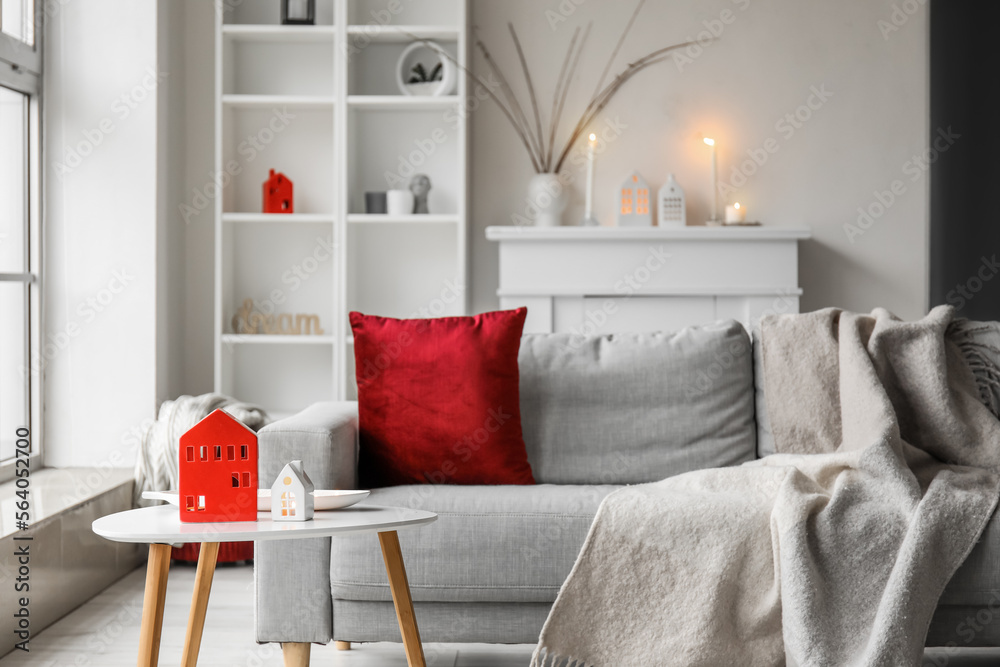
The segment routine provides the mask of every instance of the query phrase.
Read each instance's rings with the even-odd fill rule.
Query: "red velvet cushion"
[[[520,310],[491,312],[472,317],[402,320],[349,313],[353,331],[359,401],[360,438],[359,473],[363,488],[419,483],[462,484],[534,484],[522,434],[519,405],[518,349],[527,309]]]

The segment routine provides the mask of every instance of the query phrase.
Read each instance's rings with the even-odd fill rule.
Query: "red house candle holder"
[[[293,213],[293,182],[281,173],[271,169],[269,173],[269,178],[263,183],[263,213]]]
[[[180,519],[183,523],[257,521],[257,474],[258,458],[257,435],[242,423],[218,408],[180,437],[179,468]]]

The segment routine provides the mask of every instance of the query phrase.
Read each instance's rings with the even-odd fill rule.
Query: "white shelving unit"
[[[318,0],[315,26],[280,26],[280,0],[244,0],[224,5],[216,20],[215,180],[223,186],[215,202],[215,390],[259,404],[276,414],[290,414],[316,401],[355,398],[353,343],[347,315],[350,310],[395,317],[460,315],[467,313],[467,121],[461,101],[466,99],[466,78],[461,75],[455,94],[438,98],[400,95],[395,83],[396,60],[413,37],[437,41],[464,64],[468,63],[468,0],[416,0],[397,4],[376,0]],[[323,332],[316,335],[245,335],[233,331],[231,321],[246,299],[252,299],[263,312],[318,315]],[[430,215],[371,215],[364,213],[364,193],[400,187],[415,172],[431,177]],[[284,173],[294,184],[294,214],[261,214],[262,185],[272,168]]]

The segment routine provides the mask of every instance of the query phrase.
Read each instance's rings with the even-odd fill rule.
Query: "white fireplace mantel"
[[[529,307],[525,333],[569,332],[588,333],[667,331],[726,318],[738,319],[747,326],[766,313],[797,312],[801,290],[798,283],[798,242],[812,236],[807,228],[773,227],[701,227],[661,228],[565,227],[543,228],[503,226],[486,228],[486,238],[499,243],[500,275],[498,294],[502,308]]]

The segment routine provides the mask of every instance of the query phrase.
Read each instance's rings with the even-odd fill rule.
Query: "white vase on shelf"
[[[569,197],[568,188],[561,182],[558,174],[550,173],[542,173],[532,176],[528,188],[528,198],[531,205],[536,209],[535,226],[542,227],[553,227],[562,225],[562,216],[567,206]]]

